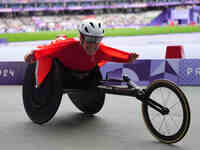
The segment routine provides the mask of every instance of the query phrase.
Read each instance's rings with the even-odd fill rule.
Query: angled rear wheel
[[[68,93],[68,95],[74,105],[81,111],[87,114],[95,114],[99,112],[102,108],[104,104],[105,100],[105,93],[99,89],[97,88],[93,88],[95,89],[82,90],[81,92],[75,93]]]
[[[59,66],[58,66],[55,61],[51,70],[44,81],[41,86],[37,88],[35,87],[36,83],[35,76],[36,63],[28,65],[26,71],[24,79],[23,90],[23,102],[25,110],[28,116],[33,122],[38,124],[42,124],[47,122],[54,116],[58,109],[61,101],[62,95],[62,91],[61,80],[59,70]]]

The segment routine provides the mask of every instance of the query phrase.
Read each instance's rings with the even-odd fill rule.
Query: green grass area
[[[200,26],[173,26],[175,27],[166,26],[162,27],[158,26],[156,27],[142,27],[138,29],[133,28],[129,28],[111,29],[106,29],[105,32],[105,36],[131,36],[146,35],[163,34],[182,33],[200,32]],[[44,32],[37,32],[19,33],[14,33],[0,34],[0,38],[4,38],[8,39],[9,42],[18,42],[27,41],[46,40],[54,40],[57,34],[65,34],[69,37],[75,37],[79,36],[77,30],[66,30],[68,31],[52,32],[48,31]]]

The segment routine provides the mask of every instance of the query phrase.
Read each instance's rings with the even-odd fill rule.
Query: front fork
[[[152,99],[148,97],[146,97],[146,93],[141,94],[141,91],[139,91],[135,96],[136,98],[145,104],[151,107],[155,110],[159,112],[163,115],[165,115],[169,114],[169,109],[168,108],[163,106]]]
[[[140,89],[135,83],[131,81],[127,75],[123,75],[123,79],[122,81],[120,80],[106,79],[106,81],[113,81],[126,82],[128,87],[129,88],[124,89],[124,88],[108,86],[103,86],[102,88],[101,84],[99,87],[104,90],[105,93],[115,94],[120,95],[129,96],[133,96],[137,98],[139,100],[144,104],[149,106],[155,110],[159,112],[163,115],[165,115],[169,114],[169,110],[168,108],[163,106],[152,99],[146,96],[146,92],[145,89]]]

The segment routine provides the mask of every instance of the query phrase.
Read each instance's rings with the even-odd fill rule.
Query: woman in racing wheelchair
[[[105,93],[95,87],[102,78],[99,68],[107,61],[129,63],[134,62],[138,58],[139,54],[125,52],[105,45],[101,42],[104,36],[104,30],[101,22],[93,19],[88,19],[81,22],[78,28],[80,35],[80,39],[70,38],[59,40],[48,45],[43,46],[36,50],[34,50],[27,54],[24,58],[28,65],[25,75],[23,89],[23,102],[27,114],[32,121],[38,124],[42,124],[47,122],[54,116],[58,109],[63,93],[63,89],[79,89],[79,92],[66,92],[74,105],[83,112],[89,114],[94,114],[100,111],[103,106],[105,97]]]

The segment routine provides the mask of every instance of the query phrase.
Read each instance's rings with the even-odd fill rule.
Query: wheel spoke
[[[170,109],[174,108],[178,103],[179,105],[179,102],[176,103],[169,107],[169,109]]]
[[[179,128],[177,124],[171,115],[170,113],[169,116],[169,117],[177,128]]]
[[[169,90],[164,90],[164,92],[162,88],[159,88],[160,94],[162,101],[161,99],[163,106],[166,106],[168,102],[171,95]],[[167,95],[166,97],[164,93],[167,91],[168,94]],[[166,89],[165,87],[164,89]]]
[[[164,123],[165,119],[165,117],[163,117],[161,124],[158,130],[161,131],[161,129]]]
[[[164,107],[165,105],[166,107],[169,100],[171,93],[170,95],[170,91],[168,91],[168,95],[164,103]]]
[[[178,118],[183,117],[183,115],[179,113],[171,113],[170,111],[170,115],[173,115],[173,117],[180,117]]]
[[[165,128],[168,134],[169,135],[170,135],[170,131],[169,127],[167,123],[167,121],[165,121]]]
[[[150,119],[155,120],[159,115],[160,117],[160,113],[157,113]]]

